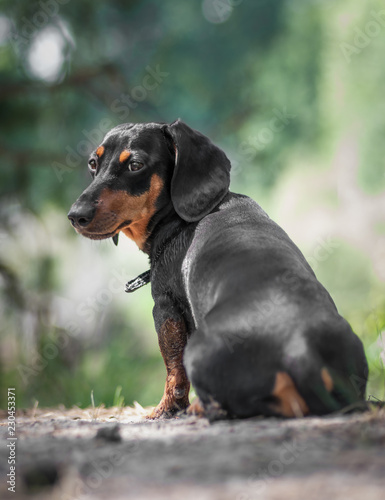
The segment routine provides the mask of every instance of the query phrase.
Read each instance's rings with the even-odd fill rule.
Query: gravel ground
[[[135,408],[66,409],[62,408],[19,412],[17,419],[17,435],[16,494],[8,492],[5,474],[9,473],[7,440],[8,434],[6,414],[0,415],[1,448],[0,453],[0,498],[69,500],[80,499],[179,499],[196,500],[217,499],[222,500],[287,499],[320,500],[331,499],[368,500],[385,498],[385,410],[375,409],[369,412],[318,418],[288,419],[264,418],[235,421],[221,421],[210,424],[205,418],[185,417],[159,421],[149,421],[144,418],[144,410],[139,405]]]

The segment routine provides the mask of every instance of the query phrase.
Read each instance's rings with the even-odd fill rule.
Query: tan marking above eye
[[[275,384],[272,393],[273,396],[277,398],[277,403],[271,404],[271,408],[282,415],[288,417],[301,417],[309,413],[309,409],[306,403],[298,391],[291,377],[285,372],[278,372],[276,375]]]
[[[131,151],[127,150],[123,150],[120,155],[119,158],[120,163],[122,163],[128,159],[131,155]]]
[[[103,146],[99,146],[96,151],[96,155],[100,158],[104,153],[105,149]]]

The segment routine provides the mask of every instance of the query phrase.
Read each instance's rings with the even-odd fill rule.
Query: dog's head
[[[158,123],[134,124],[126,124],[115,127],[105,137],[101,145],[91,154],[88,164],[93,179],[90,185],[72,206],[68,217],[77,232],[91,239],[102,239],[114,237],[121,231],[136,242],[140,249],[144,249],[146,241],[151,231],[151,223],[157,215],[174,209],[181,218],[189,222],[200,220],[214,209],[228,192],[229,182],[230,163],[225,154],[206,137],[179,120],[169,125]]]

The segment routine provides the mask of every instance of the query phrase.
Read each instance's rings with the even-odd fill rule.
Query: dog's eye
[[[92,158],[91,158],[88,163],[89,167],[91,171],[95,171],[97,166],[96,160]]]
[[[143,163],[138,162],[134,161],[128,165],[128,169],[131,171],[136,171],[140,170],[143,166]]]

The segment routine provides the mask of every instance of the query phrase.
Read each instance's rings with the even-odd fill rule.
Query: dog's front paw
[[[189,394],[190,384],[185,374],[183,366],[179,371],[172,372],[167,376],[165,388],[163,396],[159,404],[145,417],[149,419],[171,418],[181,411],[185,410],[189,405]]]
[[[188,398],[186,403],[185,399],[177,400],[170,400],[163,397],[159,404],[151,411],[146,415],[146,419],[158,419],[162,418],[165,419],[174,417],[177,413],[186,409],[189,405]]]
[[[152,420],[162,418],[169,418],[171,417],[171,413],[166,408],[166,406],[162,400],[161,402],[146,415],[146,418]]]

